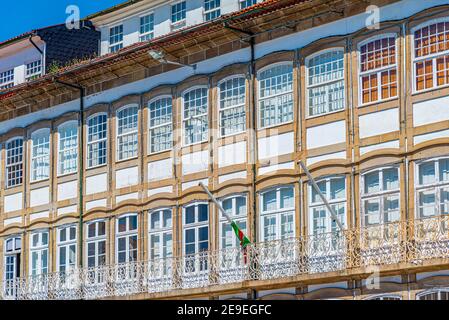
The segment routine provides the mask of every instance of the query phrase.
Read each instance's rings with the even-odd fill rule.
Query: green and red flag
[[[245,236],[243,232],[239,227],[235,221],[231,221],[231,226],[233,229],[240,242],[240,246],[243,248],[245,248],[249,243],[250,245],[250,240]]]

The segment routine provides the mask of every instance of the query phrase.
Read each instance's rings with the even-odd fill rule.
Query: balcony
[[[366,268],[371,266],[384,267],[390,266],[399,270],[405,266],[422,266],[433,263],[438,263],[437,259],[449,259],[449,215],[424,219],[400,222],[385,225],[315,236],[251,244],[245,251],[235,248],[218,251],[208,251],[193,255],[148,261],[89,268],[73,269],[63,273],[56,273],[20,278],[3,282],[0,299],[35,300],[60,299],[98,299],[142,294],[169,293],[175,290],[191,289],[242,283],[246,281],[284,280],[313,277],[325,277],[328,273],[341,275],[345,272],[360,270],[360,274],[366,273]]]

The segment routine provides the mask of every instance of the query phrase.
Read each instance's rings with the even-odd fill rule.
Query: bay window
[[[382,37],[362,43],[359,48],[360,54],[359,68],[360,72],[361,100],[361,104],[377,102],[391,98],[397,97],[398,93],[397,76],[396,35],[383,35]]]
[[[209,206],[205,203],[196,203],[185,206],[183,209],[183,253],[185,257],[185,273],[206,271],[208,267],[207,262],[208,258],[206,253],[209,249]]]
[[[208,137],[207,135],[208,131],[208,89],[204,87],[191,89],[183,94],[183,116],[184,138],[184,144],[187,145],[207,141]]]
[[[295,224],[294,220],[295,214],[294,186],[287,186],[285,187],[279,187],[266,191],[261,194],[260,210],[261,232],[261,241],[270,241],[290,238],[295,236]]]
[[[49,261],[48,252],[48,246],[49,240],[48,235],[50,234],[46,231],[36,231],[30,234],[30,275],[35,276],[49,273],[48,272],[48,265]]]
[[[124,160],[132,158],[137,157],[138,147],[138,105],[132,105],[130,106],[126,106],[122,108],[117,111],[117,137],[116,141],[117,147],[117,160]]]
[[[259,127],[262,128],[287,123],[293,121],[293,96],[292,92],[293,88],[293,70],[292,63],[280,63],[263,69],[258,73],[259,105]]]
[[[22,184],[23,180],[23,138],[14,138],[6,143],[6,187],[14,187]]]
[[[395,222],[400,220],[400,210],[399,206],[400,198],[399,175],[399,168],[396,167],[379,169],[362,174],[362,186],[361,195],[362,199],[363,225],[367,227],[375,225],[381,225]]]
[[[438,87],[449,85],[449,20],[446,18],[432,22],[413,30],[414,40],[414,77],[415,91],[421,91]]]
[[[87,123],[87,168],[91,168],[99,166],[106,164],[107,160],[107,114],[99,114],[88,118]]]
[[[417,164],[417,172],[415,190],[416,188],[417,214],[417,218],[423,218],[445,214],[449,214],[449,157],[427,161]]]
[[[57,270],[62,273],[70,272],[72,270],[76,267],[77,256],[76,252],[77,242],[77,226],[73,225],[61,227],[57,231]]]
[[[308,116],[314,116],[324,114],[344,109],[345,105],[344,60],[344,51],[341,49],[332,49],[306,59],[307,72]]]
[[[244,132],[246,129],[245,95],[245,78],[241,76],[238,76],[222,80],[218,85],[219,93],[218,91],[219,100],[220,134],[223,136]]]
[[[330,233],[334,233],[339,231],[336,221],[332,220],[331,215],[318,193],[309,185],[309,235],[313,236],[317,236]],[[336,177],[330,177],[322,179],[317,182],[318,187],[335,212],[343,227],[346,223],[346,184],[345,177]]]
[[[78,163],[78,126],[77,121],[70,121],[63,124],[58,127],[58,137],[59,141],[58,146],[58,174],[63,175],[76,172]]]
[[[149,102],[149,133],[150,149],[150,153],[154,153],[164,151],[171,149],[173,144],[172,137],[173,126],[172,123],[172,97],[161,97]]]
[[[36,131],[31,134],[31,144],[32,142],[31,151],[31,182],[48,179],[49,178],[50,164],[50,129],[41,129]]]

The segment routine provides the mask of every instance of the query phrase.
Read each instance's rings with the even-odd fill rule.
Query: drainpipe
[[[80,94],[80,107],[78,123],[79,140],[80,142],[78,146],[79,162],[78,174],[79,198],[79,251],[78,255],[79,259],[79,265],[82,269],[83,265],[83,215],[84,211],[83,202],[83,184],[84,162],[84,134],[83,130],[84,118],[84,106],[85,88],[77,84],[67,83],[53,77],[53,81],[62,85],[75,89],[79,90]]]

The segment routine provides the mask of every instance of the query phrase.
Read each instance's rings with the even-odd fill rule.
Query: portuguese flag
[[[241,247],[244,248],[249,244],[250,244],[250,241],[244,234],[234,220],[231,222],[231,226],[233,229],[240,242]]]

